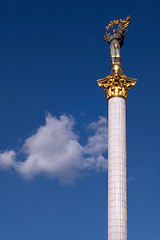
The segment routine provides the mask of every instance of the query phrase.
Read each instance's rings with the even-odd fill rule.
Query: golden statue
[[[111,71],[111,75],[107,76],[106,78],[100,79],[99,78],[98,83],[99,87],[104,87],[104,90],[107,94],[107,99],[108,99],[115,96],[122,97],[126,99],[127,99],[127,94],[129,90],[129,88],[135,86],[136,82],[136,79],[130,78],[129,78],[125,75],[122,74],[123,69],[121,65],[121,52],[120,50],[123,45],[125,36],[126,33],[130,23],[132,20],[130,16],[129,15],[126,19],[122,20],[123,19],[111,21],[109,25],[106,28],[106,34],[104,37],[104,41],[106,41],[110,46],[110,57],[112,65]],[[109,31],[114,25],[118,25],[118,26],[117,30],[113,28],[113,33],[112,35]]]

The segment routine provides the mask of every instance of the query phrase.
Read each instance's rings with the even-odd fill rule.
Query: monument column
[[[131,20],[130,15],[125,19],[115,20],[110,22],[110,24],[106,28],[106,34],[104,39],[110,46],[110,56],[112,65],[111,70],[111,75],[104,78],[98,80],[99,87],[103,87],[107,95],[108,105],[108,240],[128,240],[127,219],[127,173],[126,150],[126,106],[127,94],[130,88],[130,87],[134,87],[136,83],[136,79],[130,78],[122,74],[123,70],[121,63],[121,54],[120,50],[123,44],[125,35]],[[119,25],[118,26],[117,30],[113,29],[113,34],[109,33],[110,28],[115,25]]]
[[[116,97],[109,99],[108,104],[108,240],[118,240],[120,239],[127,240],[127,185],[126,152],[126,106],[125,99],[120,97]]]

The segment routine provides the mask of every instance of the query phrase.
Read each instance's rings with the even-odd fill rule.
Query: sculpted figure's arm
[[[104,37],[104,41],[105,41],[109,44],[110,44],[112,36],[110,33],[106,34]]]

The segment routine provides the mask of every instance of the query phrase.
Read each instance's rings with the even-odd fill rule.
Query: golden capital
[[[110,71],[114,73],[102,79],[97,80],[98,84],[100,88],[104,88],[104,92],[105,91],[107,95],[106,96],[107,100],[108,100],[112,97],[121,97],[126,99],[126,101],[128,96],[127,94],[130,89],[130,87],[134,87],[136,83],[137,80],[132,78],[130,78],[125,75],[120,74],[116,73],[113,72],[113,69]]]

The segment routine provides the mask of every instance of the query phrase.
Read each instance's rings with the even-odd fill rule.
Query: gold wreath
[[[111,28],[115,25],[120,24],[118,23],[123,23],[124,27],[127,29],[129,25],[132,20],[130,16],[129,15],[126,19],[122,20],[123,19],[115,20],[111,21],[107,27],[106,28],[106,34],[110,29]]]

